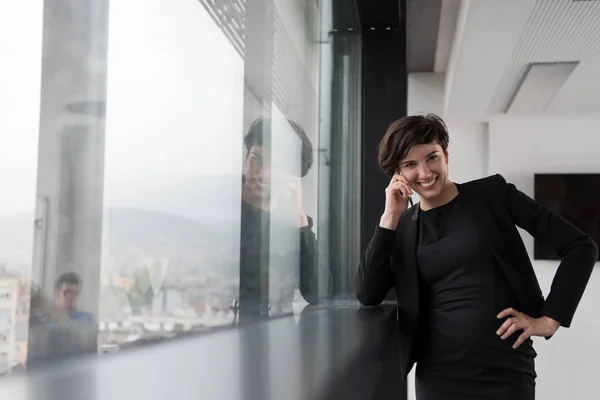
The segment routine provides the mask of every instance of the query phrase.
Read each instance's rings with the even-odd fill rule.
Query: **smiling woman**
[[[431,208],[437,202],[443,201],[448,199],[439,196],[450,183],[448,179],[448,154],[449,136],[446,125],[440,118],[433,114],[423,116],[409,117],[398,120],[391,124],[379,147],[379,164],[382,170],[389,176],[399,175],[403,177],[420,196],[422,208]],[[397,132],[405,132],[399,136]],[[452,191],[446,192],[451,195]],[[429,204],[432,200],[434,204]]]
[[[498,175],[462,184],[451,182],[448,172],[449,156],[448,152],[449,136],[445,123],[434,114],[408,116],[392,123],[381,142],[379,150],[379,165],[392,179],[387,189],[384,212],[360,264],[357,274],[357,297],[362,304],[379,304],[391,288],[395,289],[397,297],[403,373],[405,377],[416,362],[416,391],[418,400],[446,400],[470,398],[534,400],[535,396],[535,380],[533,336],[550,338],[560,326],[569,327],[598,255],[598,248],[592,239],[564,219],[528,197]],[[517,227],[522,228],[557,251],[562,260],[554,279],[550,294],[544,299]],[[414,191],[421,195],[420,203],[408,209],[408,196]]]

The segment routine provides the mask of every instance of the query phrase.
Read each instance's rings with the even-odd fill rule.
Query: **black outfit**
[[[561,217],[507,183],[502,176],[497,175],[458,185],[460,207],[453,205],[435,212],[443,215],[430,217],[424,212],[420,219],[418,205],[408,210],[401,218],[395,231],[376,227],[374,235],[362,257],[357,273],[357,298],[362,304],[375,305],[384,300],[390,289],[394,288],[398,304],[398,322],[401,374],[405,378],[416,361],[420,362],[417,372],[422,382],[430,378],[454,382],[468,379],[474,386],[493,379],[502,390],[512,390],[505,384],[507,376],[519,376],[523,388],[531,387],[533,364],[527,365],[535,357],[529,342],[518,352],[504,352],[510,341],[498,346],[492,333],[499,322],[486,321],[487,311],[510,306],[534,318],[545,316],[555,319],[564,327],[569,327],[598,257],[598,247],[590,237]],[[562,259],[555,275],[549,295],[544,300],[528,254],[516,226],[522,228],[554,250]],[[463,346],[469,334],[461,331],[460,325],[479,320],[473,333],[480,341]],[[453,358],[462,360],[459,371],[445,368]],[[497,363],[486,365],[489,353],[499,358]],[[446,295],[443,285],[456,292],[456,296]],[[454,343],[440,340],[441,335],[450,335]],[[455,310],[451,300],[456,298],[462,301]],[[496,295],[492,296],[484,289],[492,286]],[[440,352],[427,351],[428,346],[441,348]],[[431,361],[431,357],[442,357],[441,364]],[[419,237],[419,224],[424,232]]]
[[[459,196],[447,204],[419,214],[419,234],[417,257],[423,307],[421,313],[422,327],[417,344],[416,360],[417,364],[416,385],[419,400],[490,399],[533,400],[535,391],[534,350],[530,339],[515,350],[511,347],[519,335],[514,335],[503,341],[495,333],[502,323],[496,316],[500,311],[515,304],[515,300],[497,266],[487,244],[480,234],[476,225],[464,208]]]
[[[269,272],[268,266],[269,260],[270,226],[270,220],[268,212],[256,208],[242,201],[241,215],[240,262],[240,275],[239,298],[240,317],[241,323],[261,316],[268,317],[269,290],[268,292]]]
[[[263,318],[268,318],[269,310],[269,289],[270,269],[279,266],[290,266],[289,260],[299,259],[300,270],[298,282],[301,294],[308,303],[315,303],[319,300],[317,290],[317,240],[312,230],[313,222],[309,216],[309,226],[299,228],[295,228],[291,225],[283,229],[299,229],[299,252],[291,250],[280,252],[270,252],[271,213],[252,206],[242,200],[240,256],[240,287],[239,300],[240,324]],[[295,275],[290,272],[289,276]]]

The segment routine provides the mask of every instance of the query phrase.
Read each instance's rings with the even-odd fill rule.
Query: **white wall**
[[[466,182],[486,176],[488,173],[488,126],[486,123],[472,122],[463,122],[448,120],[447,123],[450,135],[449,156],[449,175],[452,180],[459,183]]]
[[[408,76],[408,89],[407,110],[409,115],[417,113],[429,112],[441,115],[443,112],[443,97],[445,82],[445,73],[410,73]]]
[[[489,172],[501,174],[528,195],[533,196],[534,173],[600,173],[600,119],[578,119],[511,120],[490,122],[489,143]],[[535,345],[538,355],[536,366],[538,377],[537,398],[551,400],[568,398],[577,399],[600,399],[600,385],[596,385],[597,360],[600,356],[600,323],[597,306],[600,302],[600,275],[596,269],[593,274],[570,329],[561,328],[551,340],[537,339]],[[558,263],[533,260],[534,267],[545,295],[547,294]],[[531,257],[533,253],[533,238],[524,232],[524,240]]]
[[[488,172],[488,128],[487,123],[455,120],[446,120],[450,135],[449,158],[449,172],[452,180],[456,182],[464,182],[485,176]],[[439,115],[444,119],[443,106],[445,82],[444,73],[414,73],[408,75],[408,114],[423,113],[431,112]]]

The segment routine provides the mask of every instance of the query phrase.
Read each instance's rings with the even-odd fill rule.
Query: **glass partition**
[[[7,145],[0,148],[0,179],[6,189],[0,201],[0,374],[43,365],[68,357],[114,353],[184,335],[221,330],[300,312],[307,304],[325,302],[335,295],[336,282],[346,283],[353,253],[341,257],[340,247],[353,236],[338,237],[345,228],[354,229],[352,218],[342,225],[354,191],[344,192],[348,181],[358,182],[354,160],[358,135],[359,90],[359,47],[342,46],[332,27],[334,7],[332,1],[158,0],[34,0],[0,4],[1,94],[0,134]]]

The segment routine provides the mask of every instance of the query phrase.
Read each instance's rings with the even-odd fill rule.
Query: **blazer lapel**
[[[397,264],[402,270],[400,275],[402,282],[400,282],[402,288],[401,293],[397,294],[401,297],[402,304],[406,305],[405,310],[408,314],[408,317],[416,319],[418,315],[419,307],[419,293],[418,266],[416,254],[417,250],[419,208],[417,204],[412,212],[411,218],[406,220],[405,226],[401,227],[401,237],[400,256],[401,262]]]
[[[406,247],[407,251],[405,260],[407,268],[407,281],[410,285],[409,291],[414,304],[413,317],[418,319],[419,307],[419,287],[418,270],[417,253],[418,227],[419,205],[414,207],[409,228],[407,230]]]
[[[393,263],[396,273],[394,274],[397,278],[396,285],[397,289],[398,311],[398,322],[400,327],[399,334],[401,343],[406,344],[400,348],[401,357],[401,366],[402,372],[405,376],[410,369],[411,361],[411,350],[413,346],[418,325],[419,303],[420,294],[419,290],[418,267],[416,253],[417,249],[418,229],[418,220],[419,208],[417,204],[412,212],[412,217],[404,219],[402,225],[398,227],[398,252]]]

